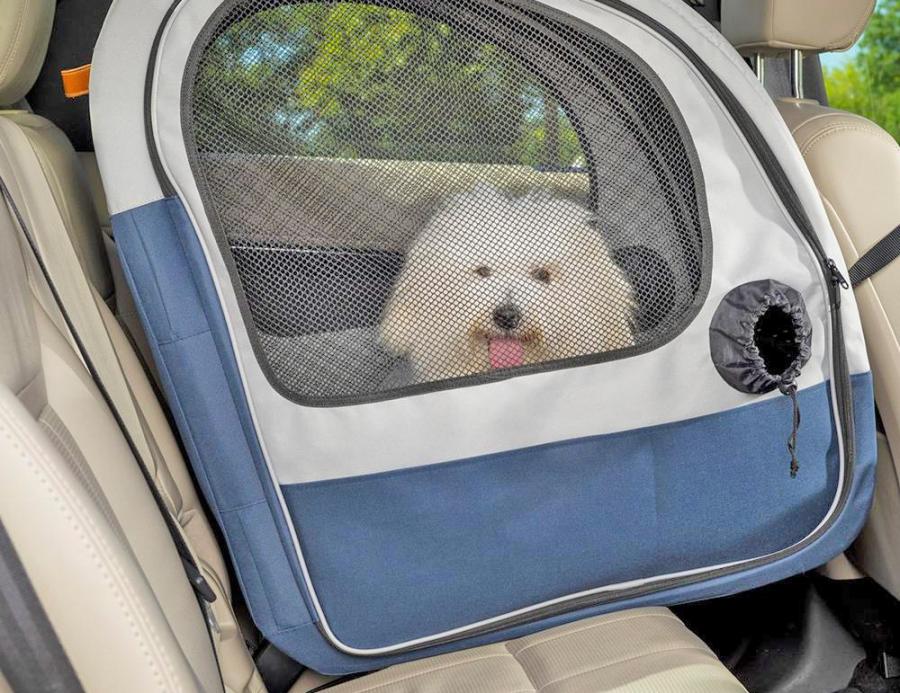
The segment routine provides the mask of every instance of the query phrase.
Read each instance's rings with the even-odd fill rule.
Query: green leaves
[[[448,25],[395,9],[356,3],[301,3],[278,6],[237,21],[211,43],[203,59],[195,99],[207,119],[210,137],[200,145],[205,149],[231,149],[327,157],[505,163],[562,167],[584,162],[577,134],[561,108],[533,74],[501,48]],[[267,138],[265,130],[273,126],[280,136]]]
[[[881,0],[860,42],[857,55],[844,66],[825,71],[826,85],[830,103],[833,107],[853,112],[868,118],[887,130],[896,139],[900,139],[900,0]]]

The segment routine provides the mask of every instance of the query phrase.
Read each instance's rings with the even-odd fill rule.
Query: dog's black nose
[[[507,330],[513,330],[520,324],[522,315],[519,308],[515,305],[511,303],[506,303],[496,308],[493,313],[493,320],[496,325],[502,329]]]

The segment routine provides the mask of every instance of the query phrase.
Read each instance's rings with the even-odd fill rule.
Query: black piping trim
[[[154,139],[152,117],[152,97],[154,81],[154,73],[163,33],[171,17],[176,9],[184,0],[174,0],[162,18],[160,25],[154,37],[148,61],[146,72],[144,94],[144,122],[146,142],[152,165],[164,197],[172,197],[176,195],[175,189],[165,171]]]

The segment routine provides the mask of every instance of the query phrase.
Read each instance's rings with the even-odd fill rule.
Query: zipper
[[[830,272],[831,282],[846,290],[850,288],[849,282],[840,271],[840,270],[833,259],[829,258],[827,261],[827,266]]]
[[[834,260],[829,257],[826,262],[830,275],[830,280],[833,286],[846,290],[850,288],[850,285],[848,281],[840,271]],[[840,298],[840,291],[835,292],[836,307],[840,307],[841,303]]]

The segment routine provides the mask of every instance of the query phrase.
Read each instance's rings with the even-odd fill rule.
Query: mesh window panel
[[[683,123],[662,85],[634,54],[604,34],[531,2],[401,0],[376,4],[256,0],[227,4],[207,27],[188,69],[184,123],[195,173],[211,224],[226,254],[257,355],[274,384],[289,397],[312,404],[350,402],[619,357],[651,349],[672,338],[692,318],[705,295],[710,248],[701,174]]]

